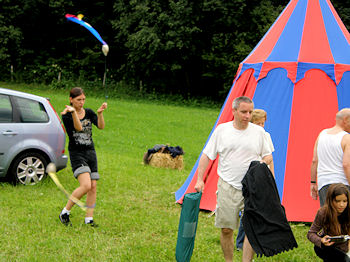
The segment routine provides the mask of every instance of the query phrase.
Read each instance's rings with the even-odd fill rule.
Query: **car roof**
[[[49,99],[43,97],[28,93],[14,90],[0,87],[0,92],[1,94],[12,95],[21,97],[28,98],[40,101],[47,100]]]

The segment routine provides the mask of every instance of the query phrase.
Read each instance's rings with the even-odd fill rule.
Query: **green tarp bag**
[[[193,250],[198,220],[199,210],[199,206],[202,194],[201,192],[197,193],[189,193],[184,196],[179,224],[178,231],[178,236],[176,248],[176,258],[177,262],[189,262],[191,258]]]

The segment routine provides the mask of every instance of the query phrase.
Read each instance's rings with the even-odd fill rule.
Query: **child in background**
[[[254,109],[252,115],[252,117],[251,122],[264,128],[265,123],[267,119],[267,112],[261,109]],[[245,234],[243,228],[242,221],[241,219],[238,233],[236,239],[236,246],[237,250],[242,250],[243,246],[243,243]],[[265,131],[265,135],[266,139],[267,140],[271,150],[271,152],[274,152],[274,148],[271,137],[269,133]],[[269,165],[269,168],[274,176],[274,168],[273,159]]]
[[[349,191],[345,185],[340,183],[337,183],[332,185],[328,188],[325,205],[319,209],[313,222],[307,234],[307,238],[315,245],[314,248],[316,254],[324,261],[350,261],[350,259],[346,253],[349,251],[349,241],[345,240],[342,242],[333,242],[329,237],[331,236],[350,235],[350,220],[349,197]]]
[[[267,120],[267,112],[261,109],[254,109],[252,115],[252,117],[251,122],[264,128],[266,120]],[[274,152],[274,148],[271,137],[269,133],[265,131],[265,135],[268,142],[270,146],[271,151]],[[273,161],[272,161],[269,166],[269,168],[271,171],[274,176],[274,168]]]

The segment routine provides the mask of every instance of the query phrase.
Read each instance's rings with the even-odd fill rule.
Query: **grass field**
[[[94,219],[100,225],[97,229],[83,225],[84,213],[77,207],[73,207],[71,218],[74,227],[64,227],[58,219],[58,215],[66,202],[66,197],[51,180],[47,179],[37,186],[16,186],[6,183],[0,183],[0,261],[175,261],[175,252],[178,225],[181,207],[175,203],[174,192],[182,185],[192,168],[204,144],[219,113],[220,108],[191,107],[124,98],[110,99],[108,101],[108,109],[104,112],[107,127],[103,130],[93,129],[93,136],[98,157],[101,179],[98,183],[97,203]],[[219,230],[214,227],[214,217],[208,217],[209,213],[200,212],[195,247],[191,261],[223,261],[219,238]],[[156,144],[168,144],[174,146],[180,145],[184,150],[185,169],[181,171],[150,167],[142,164],[142,155]],[[291,224],[299,247],[291,251],[269,258],[255,258],[255,261],[319,261],[314,254],[312,245],[306,238],[308,226],[301,224]],[[38,86],[12,85],[0,82],[1,87],[25,91],[50,98],[57,112],[61,112],[68,101],[68,90],[53,90]],[[74,190],[79,183],[74,179],[69,165],[66,169],[58,172],[58,178],[68,191]],[[101,96],[87,93],[86,107],[96,110],[104,100]],[[241,252],[234,252],[235,261],[241,261]]]

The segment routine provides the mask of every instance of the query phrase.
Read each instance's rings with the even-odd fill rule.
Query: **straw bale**
[[[149,161],[149,165],[156,167],[161,167],[165,168],[178,169],[182,170],[184,165],[183,162],[183,156],[181,155],[179,155],[174,158],[169,154],[165,153],[158,152],[153,154],[152,154],[151,158]]]

